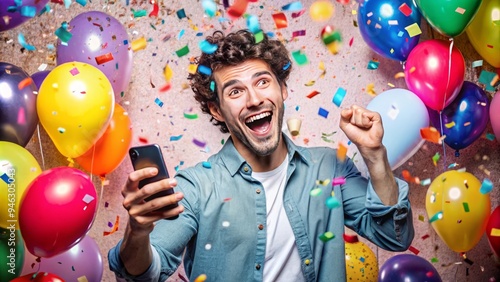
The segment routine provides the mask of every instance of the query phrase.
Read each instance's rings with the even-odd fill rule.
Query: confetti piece
[[[301,11],[297,12],[293,12],[292,14],[292,18],[296,18],[301,16],[302,15],[306,12],[306,9],[302,9]]]
[[[21,15],[25,17],[29,17],[31,18],[35,16],[36,14],[36,7],[34,6],[21,6],[20,13]]]
[[[431,236],[427,234],[424,235],[420,238],[423,240],[430,238],[429,237]]]
[[[274,21],[277,29],[285,28],[288,27],[288,24],[286,16],[284,13],[278,13],[272,15]]]
[[[153,5],[153,10],[149,13],[148,17],[158,17],[159,9],[159,7],[158,3],[154,2]]]
[[[463,203],[464,211],[466,212],[470,212],[468,203],[464,202]]]
[[[77,278],[77,282],[88,282],[88,278],[87,280],[86,276],[81,276]],[[76,0],[77,2],[79,1],[83,1],[81,0]]]
[[[149,143],[147,138],[143,137],[138,137],[139,142],[141,143],[145,143],[145,144]]]
[[[203,282],[207,280],[207,276],[206,274],[202,274],[198,276],[194,281],[195,282]]]
[[[334,178],[332,181],[332,186],[345,184],[346,181],[344,177],[337,177],[339,178]]]
[[[184,135],[179,135],[175,136],[170,136],[169,140],[172,141],[176,141],[180,140],[183,136]]]
[[[455,126],[455,122],[453,121],[450,122],[446,124],[445,125],[446,128],[451,128]]]
[[[419,215],[418,218],[420,221],[424,222],[425,221],[425,217],[423,215]]]
[[[193,120],[198,118],[198,114],[196,113],[194,113],[184,112],[184,116],[185,118]]]
[[[292,56],[298,65],[304,65],[309,63],[309,61],[305,53],[302,52],[302,50],[292,51]]]
[[[443,212],[441,211],[439,212],[434,215],[429,219],[429,223],[431,223],[437,220],[439,220],[443,218]]]
[[[257,32],[261,31],[260,24],[257,16],[253,15],[249,15],[246,20],[246,24],[248,28],[249,31],[253,33],[257,33]]]
[[[99,66],[100,65],[113,60],[114,59],[112,53],[108,53],[103,55],[95,57],[96,62]]]
[[[326,206],[330,209],[332,209],[340,207],[341,205],[337,198],[333,197],[328,197],[330,198],[327,198],[326,202]]]
[[[195,74],[197,71],[198,65],[196,64],[190,64],[188,67],[188,72],[192,74]]]
[[[248,5],[248,0],[235,0],[232,6],[231,6],[227,9],[227,13],[231,19],[232,18],[234,20],[244,15]]]
[[[185,10],[183,9],[181,9],[176,12],[176,13],[179,19],[185,18],[186,17]]]
[[[10,182],[10,177],[5,173],[1,175],[0,178],[1,179],[7,184],[11,183]]]
[[[212,0],[203,0],[202,3],[203,11],[204,9],[205,14],[211,18],[215,16],[217,12],[217,7],[216,3]]]
[[[336,92],[332,100],[332,101],[337,107],[341,107],[340,106],[343,100],[346,95],[347,90],[341,87],[339,87]]]
[[[409,16],[411,15],[412,11],[412,9],[405,3],[403,3],[399,8],[399,9],[404,15],[408,17]]]
[[[23,34],[21,33],[19,33],[18,36],[18,41],[25,49],[29,51],[33,51],[37,49],[34,46],[27,43]]]
[[[436,153],[432,158],[434,165],[437,166],[437,162],[438,162],[440,158],[440,154],[438,153]]]
[[[324,233],[319,236],[319,239],[324,242],[326,242],[330,240],[335,238],[335,236],[332,232],[328,231]]]
[[[379,63],[380,62],[376,61],[370,60],[368,64],[367,69],[371,70],[375,70],[378,69]]]
[[[432,258],[431,259],[432,264],[433,263],[437,263],[439,261],[438,258],[434,257]]]
[[[133,17],[136,18],[142,17],[147,15],[147,11],[143,9],[139,10],[133,10],[132,8],[133,13]]]
[[[310,99],[319,94],[321,93],[315,90],[313,91],[309,94],[306,96],[306,97]]]
[[[397,120],[396,119],[398,116],[400,112],[399,108],[396,105],[392,104],[391,107],[387,113],[387,116],[393,120]]]
[[[321,117],[327,118],[329,113],[326,109],[320,107],[318,111],[318,115],[323,116]]]
[[[169,83],[166,84],[159,88],[160,93],[161,92],[165,92],[169,90],[170,90],[172,85]]]
[[[195,138],[193,138],[192,142],[197,146],[203,148],[206,146],[206,142],[199,140]]]
[[[495,90],[495,88],[490,83],[496,75],[495,73],[483,70],[482,70],[479,77],[479,82],[480,82],[486,86],[486,90],[494,92]]]
[[[156,104],[160,107],[162,107],[164,103],[158,98],[155,98],[155,104]]]
[[[141,37],[131,42],[131,48],[133,52],[138,51],[146,48],[147,42],[146,38],[145,37]]]
[[[180,49],[176,51],[177,56],[180,57],[187,55],[189,53],[189,49],[188,45],[186,45]]]
[[[429,128],[424,128],[420,129],[420,134],[423,139],[431,142],[437,144],[442,144],[441,139],[440,133],[438,132],[436,128],[432,127],[427,127]]]
[[[199,65],[197,70],[198,70],[199,73],[209,76],[212,74],[212,70],[208,67],[204,65]]]
[[[202,161],[202,166],[205,168],[211,168],[212,167],[210,162],[204,161],[203,163]]]
[[[374,96],[376,95],[376,93],[374,89],[375,88],[375,84],[373,83],[369,83],[366,87],[366,91],[369,95]]]
[[[486,133],[485,136],[486,139],[490,141],[494,141],[495,139],[495,135],[491,133]]]
[[[58,128],[58,132],[62,134],[63,133],[67,130],[64,129],[66,128],[60,127]]]
[[[315,188],[310,191],[310,196],[314,197],[318,196],[322,194],[322,189],[318,187]]]
[[[260,32],[254,33],[255,42],[256,44],[260,42],[264,39],[264,34],[261,30]]]
[[[485,178],[482,183],[480,189],[480,193],[483,194],[487,194],[491,192],[493,188],[493,183],[487,178]]]
[[[417,22],[406,27],[405,28],[410,36],[411,37],[413,37],[421,34],[422,32]]]
[[[294,31],[292,34],[292,36],[293,38],[301,36],[305,36],[306,34],[306,30],[296,30],[298,31]]]
[[[24,79],[18,83],[18,89],[21,90],[30,85],[33,83],[34,83],[31,77],[28,77]]]
[[[429,178],[425,179],[421,181],[420,180],[420,184],[423,186],[426,186],[431,184],[431,180],[432,179]]]
[[[409,251],[410,251],[416,255],[418,255],[420,251],[416,248],[412,246],[409,247]]]
[[[455,12],[460,14],[463,15],[466,11],[466,10],[460,7],[457,7],[455,11]]]
[[[312,80],[306,83],[305,82],[305,86],[313,86],[315,84],[315,80]]]
[[[500,229],[494,228],[492,228],[490,232],[490,236],[499,237],[500,237]]]
[[[204,40],[199,43],[199,46],[202,52],[208,54],[212,54],[218,49],[218,45],[214,44],[212,44],[206,40]]]
[[[103,232],[103,236],[107,236],[112,234],[116,232],[117,230],[118,232],[119,224],[119,217],[117,214],[115,222],[111,231],[108,232],[106,231]]]
[[[340,142],[337,151],[337,158],[342,162],[344,162],[345,161],[348,148],[347,146],[341,143]]]
[[[212,80],[210,83],[210,90],[213,92],[215,92],[215,81]]]
[[[472,68],[479,67],[483,66],[483,60],[475,60],[477,61],[473,61],[472,64]]]
[[[86,194],[82,200],[87,204],[88,204],[94,200],[95,198],[92,196],[88,194]]]
[[[297,2],[293,2],[286,5],[282,6],[282,10],[285,11],[299,11],[303,9],[302,3],[299,1],[295,1]]]

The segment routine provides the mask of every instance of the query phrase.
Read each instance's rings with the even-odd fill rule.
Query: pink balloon
[[[499,115],[500,109],[500,91],[498,91],[493,98],[491,102],[490,107],[489,114],[492,127],[493,130],[496,137],[496,139],[500,141],[500,113]]]
[[[59,276],[66,281],[78,281],[79,277],[85,276],[88,282],[99,282],[102,280],[103,270],[103,263],[99,248],[96,242],[89,236],[85,236],[81,241],[70,249],[60,254],[50,258],[43,258],[39,259],[27,252],[21,274],[27,274],[36,271],[47,272],[55,274]]]
[[[450,46],[451,42],[436,39],[432,39],[418,44],[410,53],[405,65],[405,78],[408,89],[417,95],[423,101],[425,105],[437,111],[440,111],[450,104],[460,92],[465,76],[465,61],[463,55],[454,45],[451,51]]]
[[[90,228],[94,219],[97,204],[96,191],[93,184],[87,175],[78,169],[67,167],[57,167],[43,172],[29,184],[23,197],[19,210],[19,225],[26,247],[30,253],[39,257],[51,257],[70,249],[82,239]]]

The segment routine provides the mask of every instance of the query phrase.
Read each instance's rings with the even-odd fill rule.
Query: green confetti
[[[335,236],[332,232],[328,231],[324,233],[319,236],[319,239],[324,242],[326,242],[330,240],[335,238]]]
[[[309,63],[308,59],[305,53],[304,54],[301,50],[297,50],[292,52],[292,56],[298,65],[305,65]]]
[[[315,188],[310,191],[310,196],[314,197],[318,196],[322,194],[322,189],[318,187]]]
[[[437,263],[439,261],[438,258],[434,257],[432,258],[431,259],[432,264],[433,263]]]
[[[336,208],[340,207],[340,203],[337,198],[333,197],[329,197],[326,201],[326,206],[330,209]]]
[[[180,57],[187,55],[189,52],[190,51],[188,45],[186,45],[180,49],[176,51],[177,56]]]
[[[441,211],[439,212],[434,215],[429,219],[429,223],[431,223],[435,221],[443,218],[443,212]]]
[[[193,120],[198,118],[198,114],[196,113],[190,113],[184,112],[184,117],[188,119],[192,119]]]
[[[264,39],[264,35],[263,31],[258,31],[260,32],[254,33],[255,42],[256,44],[260,42]]]
[[[380,62],[375,61],[371,60],[370,60],[368,64],[367,69],[371,70],[375,70],[378,69]]]
[[[132,9],[134,18],[137,18],[142,17],[147,15],[147,11],[143,9],[144,10],[138,10],[136,11]]]
[[[470,211],[469,208],[468,203],[464,202],[463,201],[463,205],[465,212],[469,212]]]
[[[440,155],[441,154],[437,153],[432,157],[432,159],[435,165],[439,160],[440,158]]]

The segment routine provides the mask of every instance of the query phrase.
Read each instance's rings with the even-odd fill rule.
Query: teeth
[[[246,123],[250,123],[263,118],[267,117],[271,115],[269,112],[264,112],[266,113],[262,113],[251,117],[246,120]]]

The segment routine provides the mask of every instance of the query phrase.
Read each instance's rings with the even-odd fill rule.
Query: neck
[[[271,154],[267,155],[258,155],[254,153],[249,151],[248,149],[244,150],[240,150],[237,148],[238,151],[249,164],[255,172],[263,172],[270,171],[276,168],[281,165],[285,158],[287,154],[287,148],[282,135],[281,137],[278,146]]]

